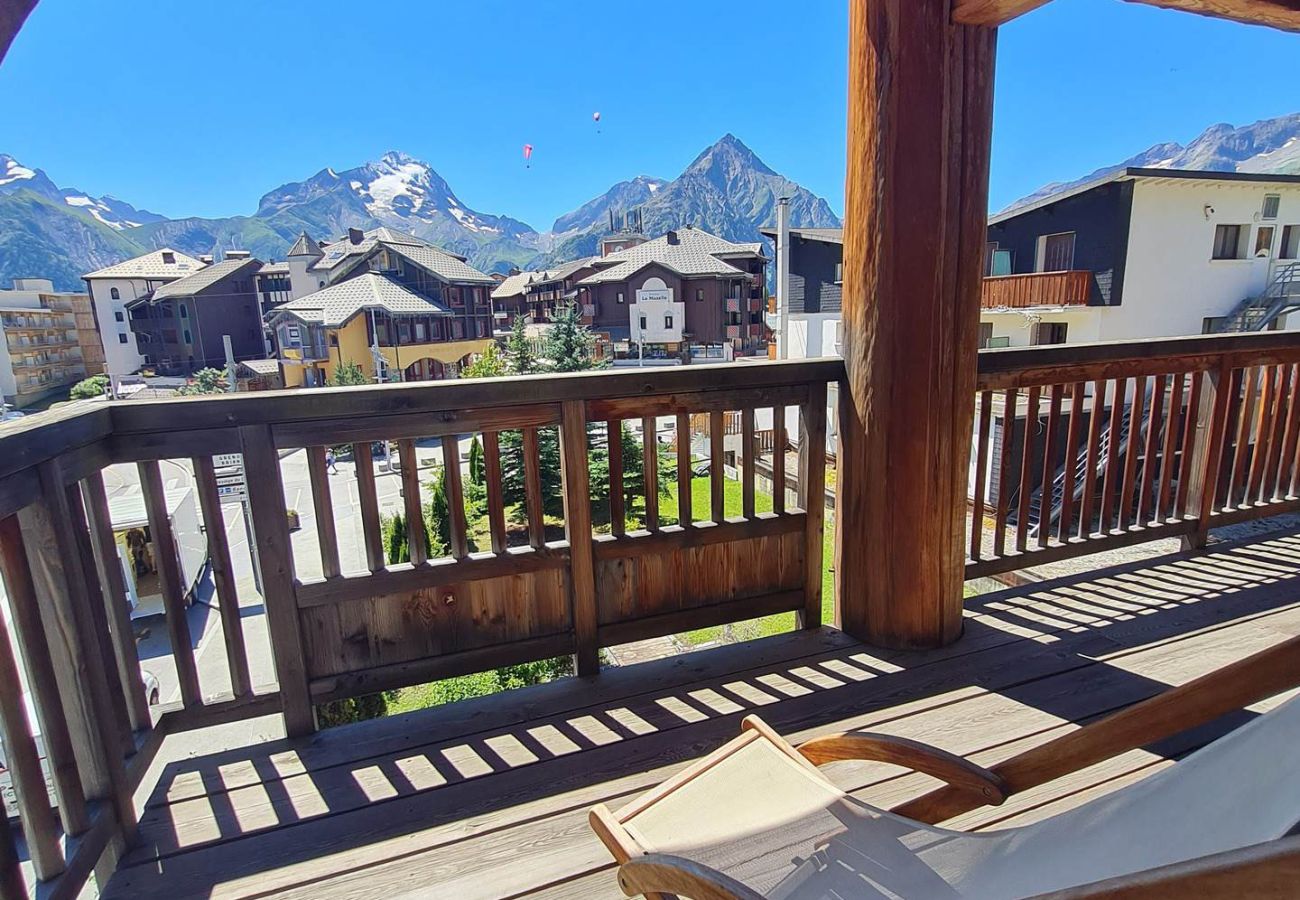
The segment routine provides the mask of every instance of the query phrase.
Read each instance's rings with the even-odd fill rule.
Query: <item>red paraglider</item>
[[[533,147],[531,144],[523,144],[523,154],[526,164],[526,168],[530,168],[530,163]]]

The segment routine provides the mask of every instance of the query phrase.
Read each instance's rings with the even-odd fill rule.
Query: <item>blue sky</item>
[[[471,208],[518,217],[540,229],[616,181],[639,174],[673,178],[700,150],[726,132],[734,132],[773,167],[843,208],[846,11],[845,0],[665,0],[628,4],[571,0],[446,0],[401,4],[282,0],[101,3],[88,0],[42,0],[0,68],[0,150],[47,171],[58,184],[116,196],[170,216],[250,214],[264,191],[331,166],[342,170],[396,148],[431,162]],[[1300,50],[1300,37],[1109,0],[1059,0],[1001,30],[990,204],[996,209],[1050,181],[1070,179],[1165,140],[1186,142],[1215,121],[1242,124],[1300,109],[1284,63]],[[522,144],[535,145],[532,169],[522,167]],[[602,112],[599,135],[590,119]]]

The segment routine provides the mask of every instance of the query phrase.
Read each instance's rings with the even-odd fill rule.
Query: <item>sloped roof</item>
[[[792,235],[796,235],[805,239],[826,243],[843,244],[843,228],[818,228],[792,227],[788,230]],[[775,227],[759,229],[761,234],[776,239],[777,231]]]
[[[331,328],[342,327],[359,312],[365,309],[381,309],[393,314],[419,315],[451,315],[450,309],[412,290],[393,278],[377,273],[365,273],[278,306],[270,314],[273,318],[283,314],[289,314],[308,324],[319,324]]]
[[[268,275],[285,274],[290,274],[289,264],[281,262],[282,263],[263,263],[258,270],[258,274]]]
[[[583,268],[597,265],[615,255],[611,253],[610,257],[589,256],[564,263],[555,268],[538,273],[535,281],[544,283],[563,280]]]
[[[257,374],[278,374],[279,370],[279,364],[278,360],[272,359],[250,359],[238,362],[236,367],[243,367]]]
[[[318,244],[310,237],[306,231],[303,231],[288,252],[287,257],[304,256],[313,256],[318,258],[323,254]]]
[[[199,260],[169,248],[160,249],[89,273],[82,278],[126,278],[177,279],[195,273],[206,265]],[[169,263],[163,261],[163,253],[173,254],[173,262]]]
[[[154,301],[173,297],[194,295],[210,287],[221,279],[237,272],[246,267],[261,267],[261,261],[254,258],[240,258],[236,259],[226,259],[221,262],[205,267],[198,272],[160,287],[154,291],[152,297]]]
[[[510,297],[522,295],[528,284],[541,273],[533,271],[524,271],[516,274],[507,276],[491,293],[492,299],[504,299]]]
[[[496,285],[495,281],[488,275],[469,265],[462,258],[445,252],[430,245],[391,244],[387,241],[380,241],[384,246],[438,276],[450,281],[489,284]]]
[[[720,258],[720,254],[746,257],[761,254],[761,245],[747,243],[737,244],[697,229],[684,228],[677,231],[677,244],[669,243],[667,235],[606,256],[601,262],[616,264],[581,279],[578,284],[591,284],[626,280],[642,268],[652,263],[661,265],[683,276],[730,276],[748,274]]]

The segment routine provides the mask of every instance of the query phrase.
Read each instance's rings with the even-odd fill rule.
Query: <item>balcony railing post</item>
[[[576,668],[579,675],[595,675],[599,668],[598,613],[595,587],[585,402],[580,400],[562,402],[560,433],[561,467],[565,529],[570,551],[570,572],[573,628],[575,636]]]
[[[249,493],[250,510],[264,602],[277,678],[281,696],[286,733],[292,738],[315,731],[315,717],[311,700],[298,611],[293,561],[279,460],[269,425],[248,425],[239,428],[246,480],[257,488]]]
[[[1197,417],[1196,441],[1191,469],[1192,479],[1189,489],[1189,509],[1195,511],[1198,521],[1196,530],[1184,536],[1182,542],[1185,549],[1198,549],[1206,546],[1222,464],[1234,383],[1231,368],[1225,356],[1217,368],[1204,373],[1211,390],[1202,391],[1198,409],[1187,413]]]
[[[805,628],[817,628],[822,622],[822,595],[825,500],[826,420],[827,388],[824,381],[810,385],[809,396],[802,410],[799,467],[799,484],[801,495],[801,505],[806,515],[804,554],[804,609],[799,613],[800,625]],[[751,456],[748,446],[745,452],[746,460]]]

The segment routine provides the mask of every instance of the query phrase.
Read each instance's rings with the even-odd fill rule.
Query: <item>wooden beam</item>
[[[996,27],[1046,4],[1049,0],[952,0],[952,20],[955,24],[973,26]]]
[[[951,25],[949,0],[852,0],[850,7],[849,116],[843,317],[845,384],[841,392],[837,565],[841,626],[855,637],[890,647],[932,647],[955,641],[961,629],[966,487],[977,364],[977,340],[990,150],[995,29]]]

